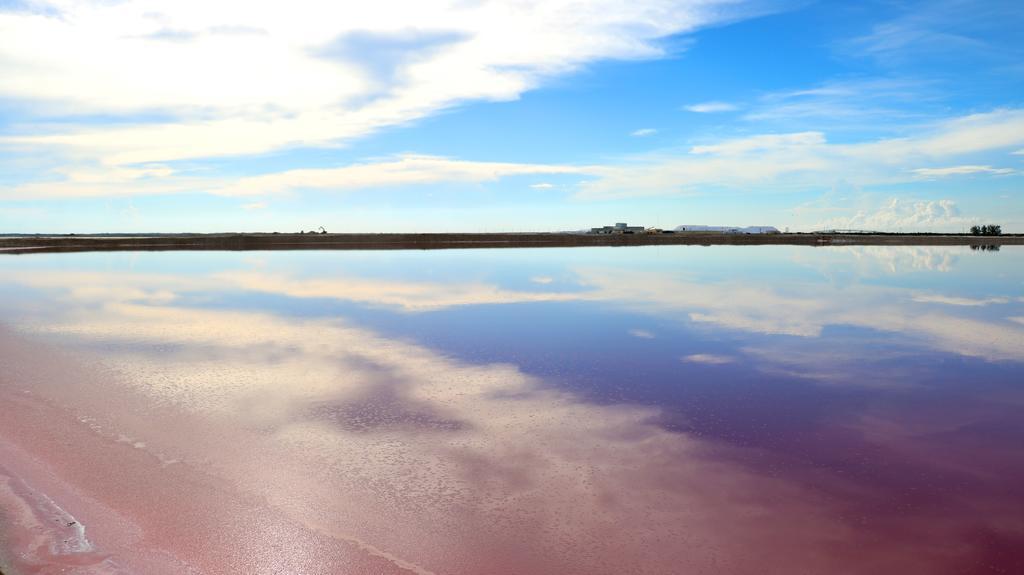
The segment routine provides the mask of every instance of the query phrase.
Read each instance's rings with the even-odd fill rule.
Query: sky
[[[1024,9],[1019,0],[957,1],[646,0],[434,1],[327,2],[312,0],[265,3],[218,0],[0,0],[0,233],[299,231],[323,227],[332,232],[409,231],[546,231],[583,229],[620,222],[665,228],[681,225],[770,225],[795,231],[838,228],[889,231],[963,231],[975,224],[999,223],[1006,232],[1024,232]]]

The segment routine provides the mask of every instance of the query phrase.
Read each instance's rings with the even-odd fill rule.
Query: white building
[[[637,234],[646,232],[644,226],[630,226],[626,223],[617,223],[613,226],[605,226],[598,228],[591,228],[590,233],[597,234]]]
[[[778,229],[773,226],[752,226],[744,227],[722,226],[692,225],[682,225],[675,228],[675,232],[714,232],[725,233],[748,234],[772,234],[781,233]]]

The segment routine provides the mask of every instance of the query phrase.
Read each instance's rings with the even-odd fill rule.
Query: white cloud
[[[537,276],[529,278],[531,282],[541,284],[543,285],[550,284],[554,281],[553,278],[546,276]]]
[[[692,112],[699,113],[715,113],[733,111],[737,109],[736,105],[724,102],[713,101],[711,102],[700,103],[686,106],[685,109]]]
[[[554,187],[554,185],[550,183],[546,182],[541,182],[539,183],[531,184],[529,187],[533,189],[550,189]]]
[[[1016,172],[1012,169],[1004,168],[996,168],[986,165],[963,165],[940,168],[921,168],[910,170],[921,177],[932,178],[983,173],[1001,175],[1010,174]]]
[[[657,133],[657,130],[652,128],[645,128],[641,129],[637,129],[629,134],[634,137],[644,137],[653,135]]]
[[[837,216],[821,223],[816,227],[824,229],[859,229],[885,231],[930,231],[936,229],[948,229],[969,224],[972,219],[961,216],[955,202],[947,199],[937,200],[908,200],[892,197],[884,205],[872,210],[860,210],[849,216]]]
[[[922,174],[913,170],[949,170],[945,168],[917,168],[923,164],[954,163],[961,157],[1024,144],[1024,109],[1006,109],[944,120],[903,137],[834,144],[820,131],[754,135],[701,143],[684,150],[674,149],[622,158],[603,165],[566,165],[487,162],[411,154],[330,168],[300,169],[236,179],[203,176],[201,172],[176,172],[158,163],[126,167],[116,165],[62,168],[53,179],[0,188],[0,196],[7,199],[205,192],[226,195],[255,195],[301,189],[341,190],[438,182],[482,182],[513,176],[569,174],[583,176],[576,186],[577,199],[602,199],[662,195],[685,195],[723,187],[741,188],[746,190],[815,189],[841,182],[857,187],[920,181]],[[555,186],[547,182],[532,184],[536,190]],[[962,171],[968,164],[953,167]]]
[[[26,103],[36,113],[121,115],[128,122],[57,129],[36,128],[21,136],[5,138],[8,145],[54,147],[78,159],[99,160],[108,165],[263,152],[289,146],[325,145],[346,141],[383,127],[410,122],[466,100],[512,100],[553,76],[568,73],[596,60],[650,58],[665,53],[657,39],[740,17],[744,10],[725,0],[644,0],[627,4],[608,0],[580,3],[562,0],[534,4],[429,0],[413,3],[396,0],[357,4],[328,4],[315,0],[259,4],[182,0],[157,6],[146,0],[107,2],[64,0],[47,4],[49,11],[0,11],[0,61],[9,72],[0,76],[0,98]],[[148,114],[151,119],[132,122],[136,114]]]
[[[974,307],[984,306],[992,304],[1004,304],[1009,303],[1009,299],[1004,297],[988,298],[983,299],[962,297],[948,296],[937,294],[921,294],[912,296],[912,300],[919,303],[935,303],[947,305]]]
[[[27,183],[0,190],[0,197],[11,199],[28,199],[183,193],[198,191],[227,196],[244,196],[279,194],[301,189],[335,191],[347,191],[385,186],[428,184],[439,182],[477,182],[494,181],[506,177],[524,175],[583,174],[593,172],[592,168],[578,166],[465,161],[435,156],[405,154],[396,157],[351,164],[334,168],[299,169],[233,179],[221,178],[208,178],[166,170],[132,169],[116,167],[64,171],[64,180]],[[553,184],[542,183],[530,185],[536,189],[551,189]]]
[[[224,187],[211,189],[213,193],[225,195],[258,195],[279,193],[300,189],[346,190],[393,185],[424,184],[436,182],[477,182],[497,180],[504,177],[521,175],[581,173],[585,168],[570,166],[463,161],[433,156],[404,155],[391,160],[356,164],[336,168],[291,170],[277,173],[242,178]]]
[[[242,209],[249,211],[266,209],[267,205],[263,202],[253,202],[251,203],[247,203],[242,205]]]
[[[850,146],[864,157],[883,161],[888,157],[892,162],[916,157],[925,158],[939,158],[998,149],[1024,143],[1024,109],[1000,109],[991,112],[974,114],[946,120],[916,137],[887,139],[873,144],[862,144]]]
[[[1024,155],[1024,149],[1020,149],[1010,153],[1013,155]]]
[[[727,140],[718,144],[693,146],[690,151],[691,154],[729,155],[736,155],[762,151],[766,152],[796,147],[811,146],[820,146],[826,143],[824,134],[817,132],[799,132],[801,133],[758,135],[739,139]]]
[[[699,186],[726,186],[763,189],[820,188],[841,181],[858,186],[912,182],[920,179],[921,175],[910,171],[924,163],[953,160],[962,156],[1024,144],[1024,109],[1006,109],[948,119],[920,129],[908,136],[839,144],[830,143],[823,132],[816,131],[776,134],[759,134],[693,146],[685,152],[674,150],[634,157],[614,165],[596,167],[587,172],[600,177],[581,183],[578,197],[594,199],[657,195],[680,195],[695,192]]]
[[[710,354],[691,354],[681,358],[681,361],[689,363],[696,363],[712,365],[721,365],[735,362],[735,357],[730,356]]]
[[[651,332],[647,330],[639,329],[630,329],[628,332],[631,336],[642,339],[654,339],[656,336]]]

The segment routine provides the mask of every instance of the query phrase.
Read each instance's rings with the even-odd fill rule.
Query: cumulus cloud
[[[737,106],[729,103],[716,101],[712,101],[685,106],[686,110],[697,113],[715,113],[733,111],[737,109]]]
[[[835,217],[825,221],[819,227],[827,229],[847,229],[925,231],[937,228],[948,228],[967,224],[972,220],[961,216],[955,202],[947,199],[937,200],[909,200],[893,197],[878,209],[858,211],[852,215]]]
[[[931,178],[984,173],[991,174],[1002,175],[1014,173],[1014,169],[1002,168],[996,168],[986,165],[963,165],[939,168],[923,168],[913,169],[912,172],[922,177]]]

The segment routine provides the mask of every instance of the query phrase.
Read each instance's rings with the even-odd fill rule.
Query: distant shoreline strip
[[[669,234],[624,234],[620,235],[555,233],[409,234],[202,234],[130,236],[14,236],[0,237],[0,255],[49,252],[214,250],[222,251],[271,250],[404,250],[495,248],[574,247],[602,246],[615,247],[673,245],[789,245],[820,246],[861,245],[896,246],[987,246],[1024,245],[1024,235],[984,236],[923,234],[743,234],[712,232],[685,232]]]

